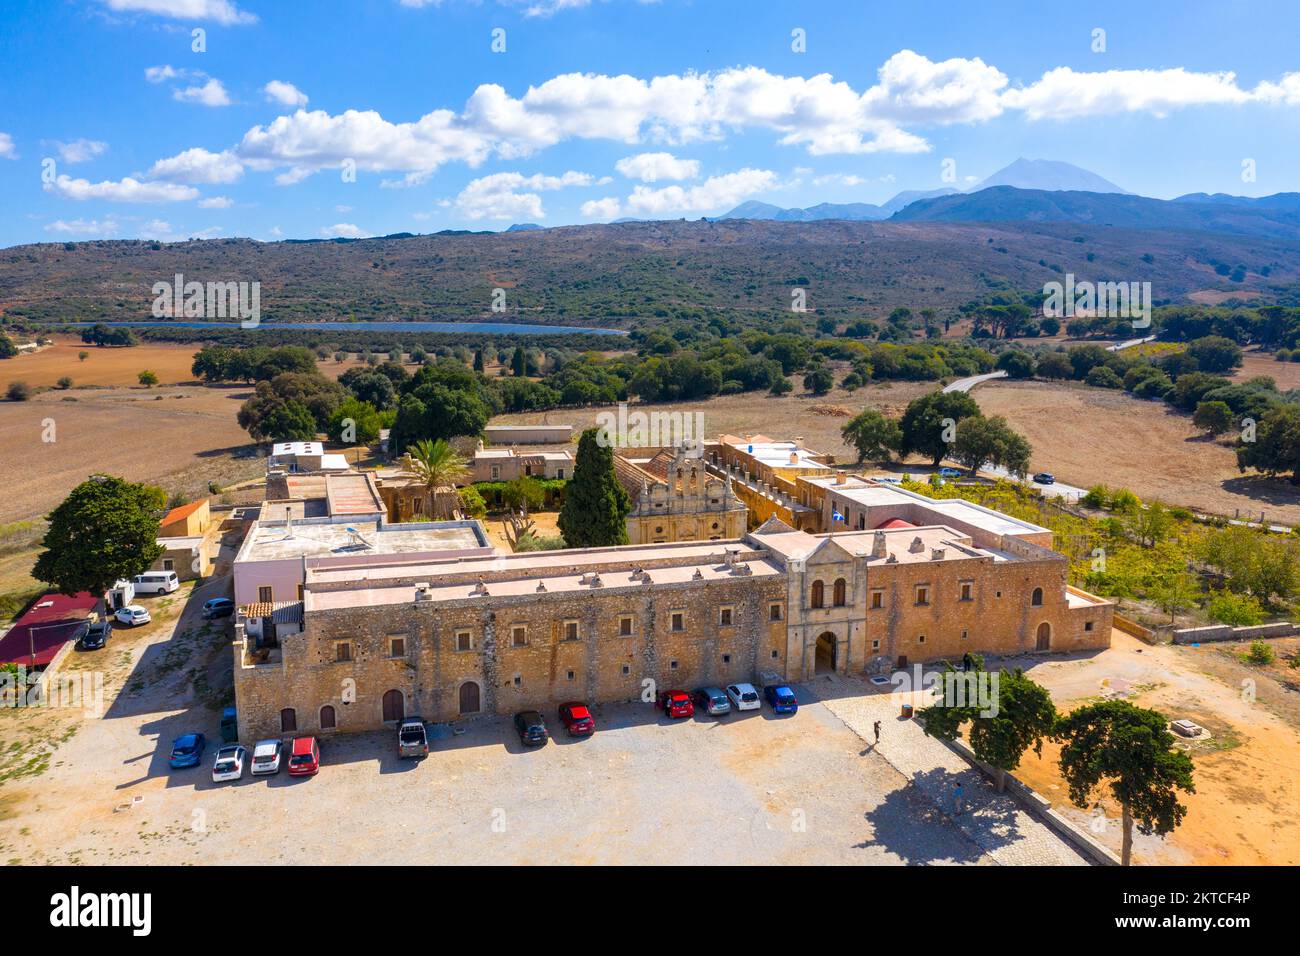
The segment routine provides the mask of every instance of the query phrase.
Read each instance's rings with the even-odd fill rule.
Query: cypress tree
[[[628,494],[618,480],[614,470],[613,449],[598,440],[599,429],[592,428],[584,431],[580,438],[573,477],[566,484],[564,502],[557,522],[568,548],[602,547],[629,543],[625,520],[631,506]]]

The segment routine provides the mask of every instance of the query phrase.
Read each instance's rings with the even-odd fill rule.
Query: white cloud
[[[169,80],[178,78],[185,74],[185,71],[178,70],[169,65],[160,65],[146,68],[145,73],[146,80],[151,83],[159,83]]]
[[[297,108],[305,107],[308,101],[307,95],[290,83],[273,79],[264,86],[264,92],[269,100],[285,106]]]
[[[777,174],[768,170],[746,168],[736,172],[708,178],[702,183],[688,188],[676,185],[655,189],[638,185],[627,199],[628,209],[654,214],[670,212],[704,212],[733,206],[754,194],[773,188],[777,182]]]
[[[173,97],[176,101],[197,103],[210,107],[219,107],[229,105],[231,101],[228,94],[220,80],[209,76],[202,85],[194,85],[173,91]]]
[[[92,235],[110,236],[118,233],[120,229],[119,223],[110,218],[102,221],[79,219],[65,220],[60,219],[48,224],[43,228],[47,231],[65,234]]]
[[[1029,119],[1061,119],[1131,112],[1143,112],[1162,117],[1179,108],[1209,105],[1241,105],[1254,101],[1277,102],[1275,91],[1283,87],[1263,82],[1254,93],[1237,86],[1235,73],[1196,73],[1181,68],[1158,70],[1115,70],[1100,72],[1077,72],[1068,67],[1060,67],[1049,71],[1028,87],[1010,90],[1002,96],[1007,108],[1022,110]]]
[[[618,217],[621,211],[619,199],[615,197],[607,197],[601,199],[584,202],[580,209],[582,216],[589,218],[603,220],[610,220]]]
[[[456,198],[456,206],[465,217],[472,220],[485,219],[541,219],[546,217],[539,191],[555,190],[570,186],[588,186],[593,184],[594,178],[588,174],[568,170],[560,176],[538,174],[527,176],[517,172],[498,173],[472,180]]]
[[[110,9],[119,12],[139,12],[186,20],[211,20],[222,25],[250,24],[257,22],[257,16],[240,10],[232,0],[102,0]]]
[[[616,162],[615,169],[625,177],[648,183],[652,183],[662,180],[683,180],[696,178],[699,174],[700,164],[698,160],[679,159],[667,152],[650,152],[627,157]]]
[[[833,173],[814,177],[812,181],[815,186],[834,185],[853,187],[866,183],[868,179],[852,174]]]
[[[88,161],[106,152],[108,145],[103,142],[81,138],[70,142],[53,141],[52,144],[63,161],[70,164],[75,164]]]
[[[153,219],[142,226],[139,232],[139,238],[167,240],[172,237],[172,228],[169,223],[160,219]]]
[[[267,232],[274,237],[281,237],[283,234],[281,228],[278,226],[273,226]]]
[[[345,238],[365,238],[370,235],[354,224],[348,223],[338,223],[331,226],[321,227],[318,231],[319,235],[324,238],[340,237]]]
[[[294,167],[280,174],[275,177],[275,185],[286,186],[295,184],[315,174],[316,170],[306,167]]]
[[[243,166],[232,153],[225,151],[218,153],[195,147],[168,158],[156,161],[147,174],[149,179],[190,184],[229,184],[237,181],[243,176]]]
[[[18,157],[11,135],[0,131],[0,158],[13,159],[17,159]]]
[[[63,173],[52,182],[46,183],[43,188],[64,198],[79,200],[95,199],[119,202],[138,203],[172,202],[195,199],[199,195],[197,190],[190,186],[160,182],[142,182],[127,176],[119,181],[107,181],[92,183],[85,179],[74,179]]]
[[[233,200],[227,197],[221,196],[216,196],[202,199],[197,203],[198,207],[210,209],[223,209],[230,208],[233,204]]]

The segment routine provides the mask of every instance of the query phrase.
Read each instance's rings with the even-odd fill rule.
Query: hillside
[[[938,219],[936,205],[976,202],[995,191],[920,201],[889,222],[671,221],[579,226],[497,233],[461,233],[334,242],[272,243],[230,239],[165,244],[137,241],[38,244],[0,250],[0,308],[8,317],[50,321],[149,319],[153,284],[183,273],[187,281],[260,280],[264,321],[364,319],[507,320],[632,328],[684,309],[762,322],[789,315],[792,286],[806,287],[808,309],[839,319],[883,315],[896,307],[950,309],[1006,285],[1023,290],[1038,288],[1064,271],[1084,277],[1150,280],[1157,300],[1177,301],[1203,289],[1249,298],[1300,280],[1300,240],[1252,236],[1121,229],[1072,223],[897,221],[920,205]],[[1214,273],[1216,263],[1246,266],[1244,282],[1233,282]],[[506,289],[506,314],[490,312],[493,288]],[[1255,211],[1215,205],[1219,216],[1260,215]],[[1205,206],[1165,203],[1186,210],[1194,220]],[[1054,193],[1058,204],[1088,194]],[[1128,196],[1106,196],[1118,202],[1152,202]]]

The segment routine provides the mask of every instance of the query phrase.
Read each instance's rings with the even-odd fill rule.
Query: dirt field
[[[1265,376],[1273,378],[1279,390],[1284,391],[1291,389],[1300,388],[1300,362],[1278,362],[1271,353],[1263,353],[1255,351],[1246,351],[1243,356],[1243,365],[1231,377],[1235,380],[1245,380],[1259,376]]]
[[[938,388],[934,382],[897,382],[876,384],[848,393],[837,387],[825,396],[812,397],[798,391],[778,398],[762,392],[715,397],[695,402],[647,405],[632,404],[628,411],[703,413],[703,436],[711,440],[724,433],[742,436],[761,433],[777,439],[802,437],[806,446],[843,462],[855,462],[857,453],[842,441],[840,430],[850,417],[866,407],[874,407],[899,416],[910,401]],[[600,407],[502,415],[492,420],[492,424],[573,424],[575,438],[583,429],[596,425],[598,414],[617,411],[617,406]]]
[[[1061,481],[1084,488],[1099,483],[1131,489],[1141,497],[1232,516],[1239,512],[1257,519],[1262,510],[1270,520],[1300,525],[1300,487],[1239,472],[1231,448],[1204,440],[1188,416],[1175,412],[1163,403],[1139,400],[1122,392],[1077,385],[999,381],[979,386],[973,393],[985,415],[1002,415],[1031,442],[1034,450],[1032,468],[1052,472]]]
[[[0,402],[0,446],[6,450],[0,461],[0,480],[6,492],[0,499],[0,523],[43,514],[64,498],[69,490],[92,473],[110,473],[136,481],[149,480],[171,491],[204,492],[210,480],[223,484],[256,474],[263,464],[248,436],[236,423],[236,410],[250,392],[246,387],[181,386],[146,389],[138,386],[129,388],[54,390],[40,393],[27,402]]]
[[[54,386],[60,378],[71,377],[74,386],[137,386],[139,371],[152,370],[163,385],[194,381],[190,370],[197,344],[149,343],[127,348],[111,348],[86,345],[77,337],[55,336],[53,345],[0,362],[0,391],[14,380],[22,380],[34,388]],[[78,358],[83,351],[88,355],[84,362]]]
[[[1117,696],[1162,712],[1172,719],[1187,717],[1211,731],[1212,739],[1185,745],[1193,758],[1196,793],[1179,797],[1189,810],[1183,824],[1165,839],[1135,835],[1135,862],[1150,864],[1241,865],[1300,865],[1300,705],[1295,689],[1297,672],[1280,663],[1272,669],[1287,685],[1236,659],[1245,647],[1236,644],[1193,647],[1149,646],[1116,629],[1110,650],[1092,656],[1035,658],[999,662],[1024,666],[1031,677],[1050,689],[1060,710],[1070,710],[1088,701]],[[1059,748],[1047,744],[1040,759],[1029,753],[1016,776],[1052,800],[1054,806],[1085,827],[1093,823],[1093,811],[1073,808],[1056,768]],[[1108,796],[1100,802],[1107,820],[1099,839],[1118,851],[1120,841],[1117,805]],[[1300,639],[1270,641],[1280,658],[1296,652]],[[1254,688],[1254,700],[1244,691]]]

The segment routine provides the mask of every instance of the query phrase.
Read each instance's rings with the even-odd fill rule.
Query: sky
[[[522,221],[546,225],[718,215],[751,198],[785,207],[831,202],[884,202],[901,190],[969,187],[1019,157],[1069,161],[1139,194],[1164,198],[1200,191],[1252,196],[1300,190],[1300,3],[1231,0],[1151,2],[765,2],[754,0],[7,0],[0,11],[0,246],[110,238],[330,238],[460,229],[497,230]]]

